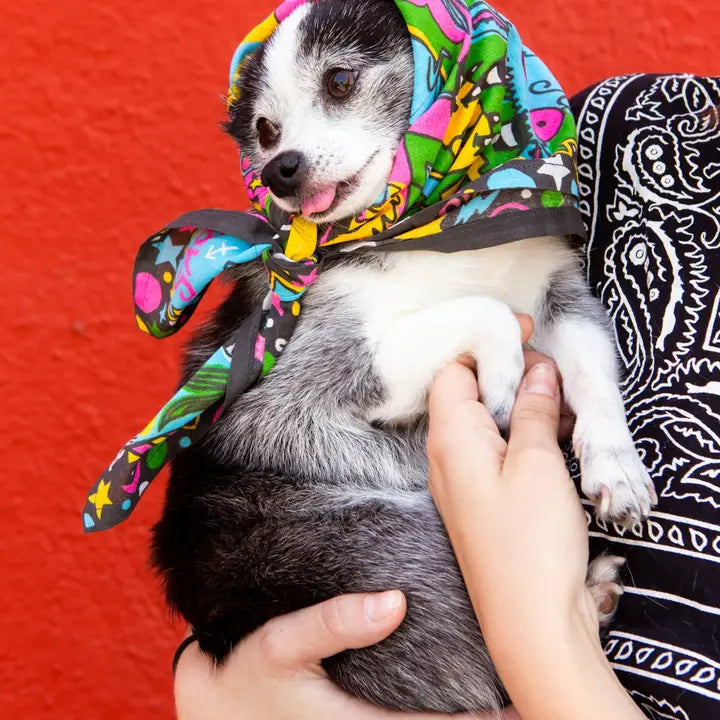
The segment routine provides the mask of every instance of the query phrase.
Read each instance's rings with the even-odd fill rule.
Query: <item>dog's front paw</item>
[[[518,347],[517,355],[509,357],[507,363],[501,366],[486,368],[482,371],[478,371],[479,384],[482,400],[499,428],[504,429],[509,427],[511,413],[515,402],[518,389],[523,376],[524,365],[521,347]]]
[[[511,412],[515,403],[517,391],[524,374],[524,360],[520,334],[515,318],[511,318],[494,337],[491,345],[481,348],[475,353],[478,366],[478,381],[480,393],[483,403],[489,411],[500,429],[506,429],[509,425]]]
[[[597,517],[605,521],[616,523],[627,528],[632,527],[646,518],[657,501],[657,495],[651,478],[639,457],[635,448],[631,441],[615,445],[605,443],[599,439],[580,442],[576,440],[575,449],[580,461],[581,485],[584,494],[595,503]]]

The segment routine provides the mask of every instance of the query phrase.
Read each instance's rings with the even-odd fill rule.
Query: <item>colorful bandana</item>
[[[139,328],[160,339],[177,331],[189,318],[210,282],[229,267],[260,259],[267,269],[269,289],[264,305],[243,322],[232,342],[222,347],[188,380],[143,431],[128,443],[91,491],[82,517],[86,532],[107,529],[126,519],[153,478],[169,460],[198,440],[219,417],[223,408],[272,370],[290,338],[301,311],[302,297],[318,276],[323,258],[341,253],[421,249],[448,252],[482,248],[542,235],[585,235],[577,204],[575,123],[561,88],[542,62],[523,45],[515,28],[487,3],[468,0],[395,0],[408,26],[414,51],[414,88],[410,125],[400,144],[386,190],[377,203],[350,222],[349,226],[321,228],[300,216],[290,217],[277,208],[248,157],[241,153],[241,168],[253,209],[247,213],[208,210],[189,213],[145,241],[136,260],[134,290]],[[250,34],[235,53],[231,67],[229,103],[243,102],[236,83],[244,63],[293,11],[310,0],[288,0]]]

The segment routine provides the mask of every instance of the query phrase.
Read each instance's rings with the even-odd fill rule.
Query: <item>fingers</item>
[[[558,435],[559,440],[565,440],[571,437],[575,421],[575,415],[567,404],[562,396],[562,377],[560,377],[561,405]],[[557,372],[557,366],[552,359],[534,350],[525,350],[524,354],[526,375],[534,365],[544,362],[552,364]]]
[[[514,707],[510,706],[503,710],[502,715],[503,720],[522,720],[517,710]]]
[[[542,362],[532,367],[521,384],[511,418],[507,461],[520,450],[534,449],[549,450],[561,455],[557,442],[560,413],[560,391],[558,373],[552,364]]]
[[[476,463],[481,462],[489,470],[493,465],[499,468],[506,447],[490,414],[480,402],[477,379],[473,371],[466,365],[456,362],[449,365],[439,374],[434,383],[429,397],[429,428],[427,444],[430,463],[444,467],[446,459],[455,459],[472,455]]]
[[[180,657],[176,670],[174,680],[174,695],[178,720],[197,720],[209,718],[208,698],[212,697],[216,694],[214,671],[214,665],[208,657],[202,653],[197,643],[192,643],[184,651]]]
[[[551,365],[558,371],[556,363],[549,357],[535,350],[525,350],[524,352],[525,372],[528,373],[533,366],[542,363],[546,363]],[[560,384],[562,388],[562,382]]]
[[[440,417],[447,412],[452,413],[457,406],[464,403],[476,403],[479,398],[479,390],[476,377],[473,371],[474,361],[464,356],[459,360],[446,366],[439,374],[433,384],[429,399],[430,413]]]
[[[257,632],[253,640],[259,643],[260,655],[274,669],[296,670],[319,665],[320,660],[348,649],[365,647],[378,642],[392,633],[398,626],[405,615],[406,605],[404,596],[399,590],[373,594],[354,594],[337,597],[314,606],[271,620]]]

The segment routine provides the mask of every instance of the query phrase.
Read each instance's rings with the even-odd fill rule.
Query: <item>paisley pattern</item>
[[[583,251],[589,283],[610,312],[625,375],[623,386],[630,428],[659,493],[659,505],[646,522],[630,531],[596,520],[587,507],[594,552],[605,550],[627,557],[627,590],[620,603],[617,619],[605,642],[605,652],[619,676],[648,717],[702,720],[720,716],[720,411],[720,78],[636,75],[609,79],[573,99],[579,126],[580,205],[590,237]]]
[[[234,342],[219,350],[124,449],[90,492],[82,519],[86,532],[107,529],[127,518],[146,488],[164,464],[203,435],[220,414],[222,407],[272,369],[289,340],[301,311],[301,299],[321,269],[322,258],[337,252],[402,249],[465,250],[544,235],[582,235],[584,231],[577,206],[576,127],[568,102],[558,84],[540,60],[523,46],[515,27],[486,3],[469,0],[395,0],[412,36],[415,66],[411,123],[399,147],[386,191],[379,202],[343,227],[319,228],[301,217],[288,217],[277,209],[248,158],[241,153],[241,170],[254,211],[247,213],[200,212],[184,217],[150,238],[140,249],[135,273],[135,297],[139,328],[163,338],[180,328],[213,278],[229,266],[261,259],[267,268],[269,284],[265,305],[243,323]],[[307,0],[288,0],[247,36],[236,52],[231,67],[229,105],[242,102],[236,81],[243,65],[289,14]]]
[[[677,706],[673,706],[665,700],[658,700],[652,696],[648,697],[638,692],[634,692],[630,694],[647,717],[651,720],[691,720],[683,709]],[[703,720],[699,717],[698,720]]]

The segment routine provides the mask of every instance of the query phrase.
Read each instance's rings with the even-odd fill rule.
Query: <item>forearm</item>
[[[513,632],[492,633],[490,617],[484,630],[491,655],[514,705],[524,720],[608,720],[637,720],[644,717],[615,676],[602,651],[597,635],[589,632],[584,620],[576,618],[558,623],[554,626],[539,615],[530,629],[518,624]]]
[[[531,557],[520,558],[496,548],[496,562],[489,572],[481,573],[475,565],[477,556],[472,547],[476,522],[472,498],[467,498],[462,510],[456,514],[451,539],[491,656],[514,705],[524,720],[630,720],[644,717],[619,682],[604,655],[598,636],[597,614],[588,595],[584,592],[560,607],[547,579],[535,584],[529,583]],[[568,560],[558,553],[554,561],[561,565]],[[481,582],[482,577],[493,577],[493,583]]]
[[[559,380],[553,367],[543,363],[530,369],[518,393],[510,424],[509,442],[505,443],[484,407],[477,400],[477,382],[471,371],[460,365],[449,366],[437,379],[430,397],[429,486],[447,530],[493,661],[522,720],[638,720],[643,717],[614,675],[598,641],[598,605],[586,585],[588,566],[588,540],[586,519],[557,442],[560,408]]]

